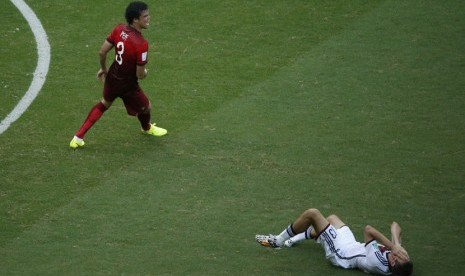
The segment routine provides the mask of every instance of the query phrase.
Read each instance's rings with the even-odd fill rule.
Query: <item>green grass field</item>
[[[137,119],[127,116],[122,103],[118,100],[86,136],[86,147],[73,152],[67,145],[93,105],[100,99],[102,86],[94,79],[98,68],[98,49],[114,25],[124,21],[123,14],[128,1],[26,0],[46,29],[51,47],[51,66],[43,90],[22,117],[0,136],[0,275],[364,275],[359,271],[345,271],[326,263],[320,246],[309,241],[287,250],[267,250],[254,242],[255,233],[279,233],[305,209],[316,206],[326,214],[338,213],[361,241],[363,227],[368,223],[388,234],[389,224],[396,219],[403,228],[404,243],[414,263],[415,275],[462,275],[465,268],[465,215],[465,2],[457,0],[443,1],[424,0],[398,1],[379,0],[325,1],[299,0],[211,1],[150,1],[152,25],[144,34],[150,44],[149,77],[140,83],[153,103],[152,119],[170,131],[167,136],[155,139],[141,135]],[[29,86],[37,61],[36,45],[31,30],[18,10],[7,0],[0,0],[0,18],[3,28],[0,44],[0,121],[12,110]]]

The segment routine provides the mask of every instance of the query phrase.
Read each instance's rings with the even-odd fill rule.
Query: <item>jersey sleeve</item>
[[[116,34],[118,30],[117,31],[118,27],[115,27],[112,31],[107,37],[106,40],[113,45],[115,45],[115,37],[118,35]]]
[[[373,240],[365,244],[366,256],[366,261],[365,266],[363,270],[370,273],[374,273],[386,275],[390,275],[390,270],[387,255],[391,252],[387,251],[382,252],[376,240]]]
[[[141,66],[145,65],[148,61],[148,42],[146,41],[145,40],[137,50],[137,65],[141,65]]]

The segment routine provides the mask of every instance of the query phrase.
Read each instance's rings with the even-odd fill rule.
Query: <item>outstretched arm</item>
[[[365,243],[375,240],[380,243],[384,245],[387,249],[391,250],[392,254],[403,260],[409,260],[409,257],[405,249],[401,247],[400,242],[400,228],[398,224],[396,226],[391,225],[391,232],[393,235],[392,237],[393,241],[390,240],[380,232],[373,227],[368,225],[365,228],[364,233]]]

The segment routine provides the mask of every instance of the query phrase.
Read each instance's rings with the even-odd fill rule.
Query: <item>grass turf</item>
[[[465,268],[461,253],[463,226],[464,100],[463,7],[460,1],[441,3],[434,1],[335,1],[323,4],[316,1],[232,1],[224,3],[213,1],[184,1],[151,4],[153,28],[145,35],[151,43],[150,77],[141,83],[154,103],[154,120],[171,132],[161,140],[139,135],[137,121],[125,115],[124,107],[118,102],[87,135],[87,148],[74,152],[66,148],[70,138],[100,94],[101,87],[93,80],[97,67],[96,51],[114,24],[121,22],[126,1],[117,1],[110,7],[101,3],[62,1],[30,2],[47,30],[52,47],[52,65],[47,81],[39,97],[21,119],[0,137],[1,216],[0,257],[0,274],[299,274],[305,273],[343,275],[360,272],[342,270],[329,266],[317,244],[306,243],[292,250],[270,251],[255,245],[254,233],[278,233],[304,209],[313,206],[328,214],[335,212],[351,225],[358,239],[366,222],[387,232],[390,221],[398,220],[404,228],[405,245],[413,259],[416,272],[421,275],[458,274]],[[18,77],[17,89],[28,87],[28,79]],[[30,58],[26,58],[18,65],[31,71]],[[2,114],[7,112],[3,99],[11,96],[3,89]],[[11,56],[17,51],[11,47],[1,48]],[[22,21],[7,21],[12,30]],[[2,59],[2,73],[10,72]],[[16,11],[8,3],[7,13]]]

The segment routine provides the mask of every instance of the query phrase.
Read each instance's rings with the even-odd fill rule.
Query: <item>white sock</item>
[[[299,242],[306,239],[311,239],[311,231],[313,230],[313,226],[311,226],[304,232],[300,233],[297,235],[291,238],[293,242]]]
[[[313,228],[311,225],[306,231],[298,234],[290,238],[286,241],[285,240],[285,245],[288,247],[292,247],[294,243],[295,244],[298,243],[304,240],[311,239],[311,234],[310,234]]]
[[[292,224],[285,229],[276,237],[277,239],[277,244],[280,246],[282,246],[284,242],[294,236],[295,236],[295,232],[294,234],[292,227]]]
[[[307,239],[306,234],[306,232],[302,232],[295,236],[290,238],[290,240],[293,242],[291,243],[296,243]]]

